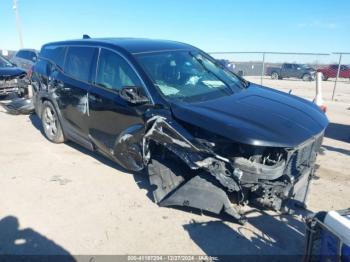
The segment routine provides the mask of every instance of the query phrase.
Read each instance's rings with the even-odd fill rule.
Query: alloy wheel
[[[48,138],[52,139],[56,136],[57,132],[57,118],[55,113],[53,109],[47,106],[45,109],[43,117],[44,118],[43,120],[45,133],[48,137]]]

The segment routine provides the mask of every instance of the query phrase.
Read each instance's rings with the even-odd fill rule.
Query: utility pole
[[[16,19],[17,30],[18,32],[20,44],[20,48],[23,48],[23,39],[21,26],[20,19],[18,11],[17,0],[13,0],[13,9],[15,13]]]

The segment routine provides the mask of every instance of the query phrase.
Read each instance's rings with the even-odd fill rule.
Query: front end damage
[[[28,84],[28,80],[26,77],[27,75],[24,71],[17,74],[12,75],[1,75],[0,73],[0,96],[6,96],[13,93],[19,93],[24,92],[25,89]]]
[[[223,211],[241,222],[245,221],[244,215],[239,212],[239,205],[250,204],[281,211],[290,208],[295,204],[305,206],[311,178],[313,174],[317,152],[321,145],[323,136],[323,132],[294,148],[278,148],[253,146],[232,142],[220,136],[192,127],[188,127],[162,116],[153,116],[148,121],[139,152],[142,152],[143,163],[139,162],[138,168],[133,164],[136,171],[147,165],[150,183],[156,187],[153,193],[155,201],[161,206],[187,206],[218,214]]]

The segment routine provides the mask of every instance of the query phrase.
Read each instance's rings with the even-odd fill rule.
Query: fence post
[[[322,92],[322,74],[321,72],[317,72],[316,75],[316,94],[314,99],[314,103],[317,105],[321,107],[324,104]]]
[[[262,64],[261,80],[261,85],[263,85],[263,79],[265,71],[265,53],[263,53]]]
[[[340,72],[341,63],[342,57],[342,53],[340,53],[339,58],[338,68],[335,82],[333,90],[332,99],[332,101],[334,101],[335,93],[338,80]]]

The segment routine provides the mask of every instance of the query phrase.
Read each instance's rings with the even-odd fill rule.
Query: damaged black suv
[[[155,186],[154,200],[162,206],[188,206],[215,213],[225,212],[240,221],[245,218],[237,209],[240,204],[249,204],[279,210],[294,203],[305,205],[316,158],[328,120],[322,111],[312,103],[292,95],[250,83],[226,69],[207,54],[192,46],[178,42],[129,38],[115,39],[86,39],[51,43],[43,46],[37,63],[33,69],[32,82],[35,93],[33,98],[37,114],[41,118],[44,132],[49,140],[56,143],[72,140],[91,150],[95,150],[112,159],[128,170],[135,171],[146,170],[151,184]]]

